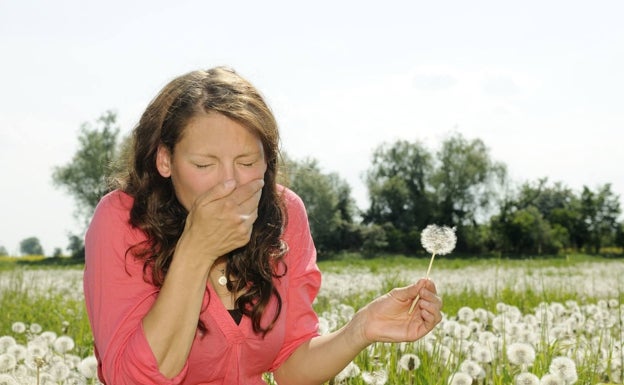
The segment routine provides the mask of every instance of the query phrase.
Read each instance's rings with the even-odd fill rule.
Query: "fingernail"
[[[224,184],[223,184],[226,189],[230,189],[235,187],[236,185],[236,181],[232,179],[224,182]]]

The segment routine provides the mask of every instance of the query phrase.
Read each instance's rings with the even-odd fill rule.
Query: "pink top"
[[[103,197],[96,209],[85,239],[86,261],[84,275],[84,287],[87,310],[94,336],[95,352],[99,365],[98,371],[101,382],[112,385],[137,384],[264,384],[262,373],[276,370],[301,343],[317,335],[318,318],[311,306],[320,286],[321,278],[316,262],[316,251],[310,234],[306,211],[300,198],[290,190],[284,189],[283,197],[286,203],[288,220],[283,237],[290,250],[284,258],[288,268],[286,276],[273,280],[283,300],[282,312],[274,327],[265,337],[254,334],[250,319],[245,316],[237,326],[211,286],[207,284],[200,316],[208,331],[203,337],[197,333],[186,364],[179,374],[173,378],[166,378],[158,370],[157,363],[144,334],[141,321],[158,296],[159,289],[143,280],[143,263],[126,254],[128,247],[146,239],[146,235],[129,224],[129,212],[134,199],[121,191],[114,191]],[[268,318],[274,314],[276,300],[272,299],[266,313]]]

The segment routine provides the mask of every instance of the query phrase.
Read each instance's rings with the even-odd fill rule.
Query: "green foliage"
[[[24,239],[20,243],[20,251],[22,255],[43,255],[44,253],[43,249],[38,238],[36,237],[29,237]]]
[[[326,174],[322,172],[316,160],[310,159],[305,159],[301,161],[295,161],[284,156],[288,177],[288,184],[301,198],[306,206],[311,232],[320,255],[325,255],[341,250],[359,249],[362,244],[361,229],[354,224],[355,210],[355,204],[351,196],[351,190],[347,183],[334,173]]]
[[[431,194],[428,189],[432,166],[432,157],[429,151],[419,142],[412,143],[402,140],[390,144],[383,144],[373,151],[371,168],[366,172],[366,181],[369,192],[370,206],[364,215],[364,223],[375,223],[385,227],[390,224],[386,231],[388,239],[389,250],[396,251],[405,251],[406,246],[399,237],[392,235],[393,229],[406,234],[414,228],[423,228],[431,220]]]
[[[107,111],[97,119],[95,128],[90,123],[85,123],[81,126],[78,140],[80,146],[70,162],[66,165],[55,167],[52,177],[54,185],[65,189],[76,199],[76,210],[75,214],[86,225],[101,197],[109,191],[108,180],[111,174],[113,162],[118,158],[119,150],[118,138],[119,128],[116,124],[116,114],[111,111]]]
[[[621,211],[618,199],[612,192],[608,184],[599,188],[594,192],[585,186],[579,196],[559,183],[549,186],[546,179],[541,179],[535,184],[524,183],[515,195],[509,194],[501,205],[500,213],[490,218],[490,226],[494,247],[504,252],[510,252],[520,255],[527,254],[556,253],[571,247],[580,250],[585,250],[598,254],[603,246],[617,244],[618,229],[622,225],[616,221]]]

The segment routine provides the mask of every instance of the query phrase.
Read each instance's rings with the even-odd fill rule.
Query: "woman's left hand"
[[[363,337],[368,343],[377,342],[409,342],[417,340],[429,333],[442,319],[441,309],[442,305],[442,300],[437,294],[436,288],[433,282],[427,279],[421,279],[415,284],[405,287],[392,289],[389,293],[377,298],[358,312],[360,317],[358,324]],[[420,297],[413,311],[408,313],[412,302],[419,295]]]

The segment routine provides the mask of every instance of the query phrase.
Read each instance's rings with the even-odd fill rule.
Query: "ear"
[[[157,152],[156,161],[156,167],[158,171],[162,177],[167,178],[171,176],[171,154],[169,150],[163,145],[159,145]]]

